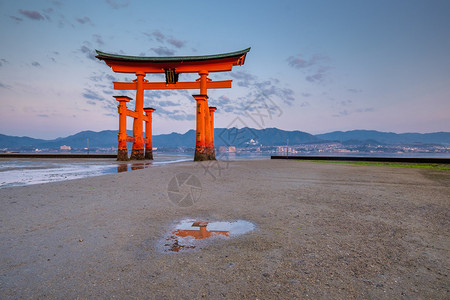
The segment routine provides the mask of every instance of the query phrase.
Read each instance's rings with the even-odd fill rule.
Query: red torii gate
[[[137,78],[131,82],[113,82],[115,90],[136,90],[136,102],[134,111],[128,110],[126,104],[131,98],[124,96],[114,96],[119,103],[118,109],[119,113],[118,160],[128,160],[127,142],[133,142],[132,151],[130,159],[142,160],[147,159],[153,159],[152,152],[151,113],[155,110],[151,108],[144,108],[144,90],[175,89],[199,89],[199,94],[193,95],[197,103],[196,124],[196,144],[194,161],[215,160],[214,137],[214,112],[217,108],[208,106],[207,89],[222,88],[231,88],[232,80],[218,81],[213,81],[207,77],[209,73],[231,71],[233,66],[243,65],[250,48],[230,53],[203,56],[143,57],[118,55],[106,53],[96,50],[98,59],[104,61],[114,72],[135,74]],[[200,77],[194,82],[177,82],[180,73],[198,73]],[[166,82],[150,82],[144,78],[149,73],[165,73]],[[126,116],[133,117],[133,137],[128,137],[126,131]],[[146,138],[143,137],[143,121],[146,121]]]

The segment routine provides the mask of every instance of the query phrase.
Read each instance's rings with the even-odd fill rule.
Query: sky
[[[209,105],[216,106],[215,127],[249,127],[258,129],[275,127],[285,130],[301,130],[312,134],[359,129],[366,129],[400,133],[450,131],[450,0],[392,0],[236,1],[67,0],[0,0],[0,134],[49,139],[71,135],[84,130],[118,130],[117,104],[113,95],[126,95],[134,99],[136,92],[113,90],[113,81],[131,82],[136,75],[115,73],[103,62],[95,58],[95,49],[105,52],[136,56],[178,56],[203,55],[233,52],[251,47],[244,65],[234,67],[231,72],[209,73],[211,80],[233,80],[232,89],[208,89]],[[152,91],[146,90],[145,105],[156,109],[153,116],[153,134],[177,132],[182,133],[195,128],[195,101],[192,96],[198,90],[176,90]],[[179,81],[192,81],[199,77],[195,74],[181,74]],[[161,75],[147,74],[148,81],[165,81]],[[128,128],[132,129],[132,120],[128,118]],[[128,107],[134,109],[134,100]]]

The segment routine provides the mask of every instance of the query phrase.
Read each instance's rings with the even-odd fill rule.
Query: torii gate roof
[[[220,54],[197,56],[180,56],[158,57],[151,57],[129,56],[105,53],[98,50],[96,50],[98,59],[105,61],[106,64],[112,68],[114,72],[127,73],[143,72],[148,73],[164,73],[166,69],[176,69],[176,73],[196,73],[203,70],[211,72],[216,72],[231,71],[232,67],[238,65],[244,65],[246,54],[250,51],[251,47],[243,50],[228,53]]]

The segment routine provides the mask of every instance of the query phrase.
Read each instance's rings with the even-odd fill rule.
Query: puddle
[[[208,222],[191,219],[186,219],[181,221],[172,228],[169,233],[165,235],[160,243],[159,250],[162,252],[181,252],[194,251],[202,248],[221,239],[229,239],[249,232],[255,229],[255,225],[253,223],[243,220],[238,220],[230,222]]]

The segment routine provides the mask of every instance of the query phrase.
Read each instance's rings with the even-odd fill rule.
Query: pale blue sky
[[[118,129],[117,105],[112,95],[126,94],[134,98],[133,92],[113,91],[112,80],[127,81],[135,77],[125,74],[116,74],[105,64],[93,58],[94,48],[106,52],[150,56],[215,54],[235,51],[251,47],[244,66],[235,67],[231,73],[210,74],[210,78],[220,80],[233,79],[233,89],[209,90],[210,103],[217,106],[216,127],[225,127],[234,125],[258,128],[277,127],[281,129],[306,131],[314,134],[337,130],[368,129],[397,132],[421,132],[450,131],[450,0],[336,1],[135,1],[117,0],[95,1],[19,1],[0,0],[0,101],[0,134],[50,138],[70,135],[83,130]],[[145,91],[146,106],[156,107],[153,124],[154,133],[184,132],[195,127],[195,103],[191,95],[199,92],[194,90],[177,91]],[[148,74],[146,80],[161,81],[162,77]],[[195,76],[182,74],[180,80],[194,80]],[[269,103],[269,112],[263,105]]]

